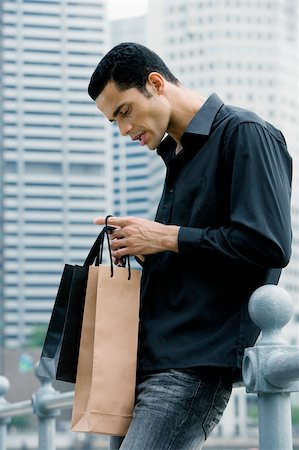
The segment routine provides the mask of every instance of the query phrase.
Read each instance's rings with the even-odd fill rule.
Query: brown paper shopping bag
[[[71,427],[72,431],[101,433],[112,435],[125,435],[132,419],[135,397],[137,355],[139,320],[140,270],[121,267],[111,267],[100,264],[89,269],[81,336]],[[128,270],[131,276],[128,280]]]

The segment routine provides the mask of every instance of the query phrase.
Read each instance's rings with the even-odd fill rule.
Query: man
[[[260,331],[251,321],[248,314],[248,299],[255,289],[266,283],[277,283],[282,268],[287,265],[291,252],[290,198],[292,165],[282,133],[252,112],[224,104],[215,93],[206,99],[183,86],[154,52],[136,43],[123,43],[110,50],[99,63],[90,80],[89,93],[108,120],[116,122],[122,135],[138,141],[162,157],[167,167],[165,183],[155,221],[132,217],[111,217],[108,223],[116,228],[110,238],[116,264],[124,255],[136,256],[143,264],[141,292],[140,337],[136,402],[132,422],[125,439],[111,438],[111,447],[127,450],[179,450],[200,448],[221,417],[229,399],[233,382],[241,379],[241,367],[244,348],[253,345]],[[106,219],[99,217],[93,221],[102,226]]]

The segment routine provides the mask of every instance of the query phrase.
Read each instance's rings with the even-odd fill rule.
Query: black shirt
[[[260,331],[252,322],[248,313],[248,299],[257,287],[267,283],[277,284],[282,267],[287,265],[291,252],[291,233],[290,206],[292,162],[282,133],[252,112],[225,104],[213,93],[206,101],[194,117],[181,138],[182,150],[175,155],[176,143],[170,136],[166,137],[157,149],[167,168],[165,183],[155,220],[165,224],[180,225],[178,242],[179,252],[164,252],[146,256],[143,269],[141,291],[141,316],[139,362],[139,370],[143,372],[171,368],[182,368],[203,366],[233,369],[236,380],[241,378],[240,370],[244,348],[253,345]]]

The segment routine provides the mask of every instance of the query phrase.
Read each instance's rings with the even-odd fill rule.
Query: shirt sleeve
[[[230,185],[230,201],[229,222],[224,226],[215,229],[207,227],[202,229],[198,228],[181,227],[179,233],[179,253],[197,257],[203,252],[209,255],[213,252],[234,260],[240,260],[264,267],[284,267],[288,264],[291,254],[291,242],[292,238],[290,201],[291,195],[292,161],[287,149],[283,136],[278,130],[265,127],[256,122],[246,122],[238,125],[229,135],[224,145],[225,172],[227,181]]]

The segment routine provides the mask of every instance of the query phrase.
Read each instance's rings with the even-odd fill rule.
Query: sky
[[[129,1],[125,0],[107,0],[108,10],[108,15],[109,19],[114,20],[119,19],[136,16],[146,13],[147,9],[147,0],[133,0]]]

